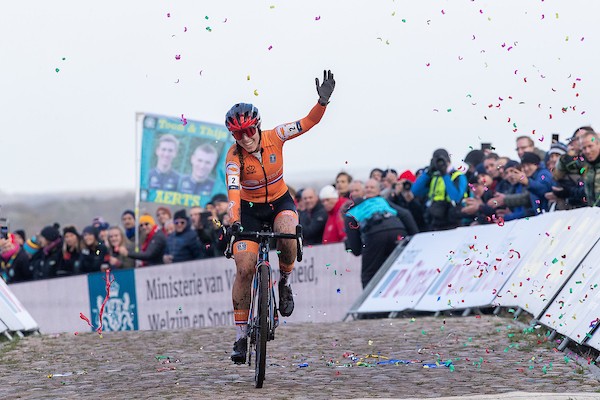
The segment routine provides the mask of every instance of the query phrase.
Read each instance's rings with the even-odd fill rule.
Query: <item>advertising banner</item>
[[[597,243],[586,256],[551,304],[544,312],[539,320],[543,324],[580,343],[588,339],[588,344],[593,343],[596,348],[600,342],[597,333],[590,342],[589,333],[600,320],[600,270],[597,263],[600,258],[600,245]]]
[[[132,330],[138,330],[138,319],[136,307],[136,291],[134,271],[132,268],[128,270],[116,270],[110,274],[109,279],[110,286],[108,296],[107,291],[106,273],[102,272],[90,274],[88,276],[90,311],[90,319],[94,327],[90,329],[96,330],[100,325],[100,310],[102,310],[102,331],[109,331]]]
[[[401,311],[414,308],[431,284],[443,270],[447,256],[456,250],[456,231],[442,231],[440,232],[428,232],[415,235],[378,283],[367,296],[365,300],[356,311],[360,313]]]
[[[513,231],[518,222],[509,222],[502,226],[494,224],[468,227],[456,229],[451,237],[452,242],[458,244],[458,249],[445,254],[447,259],[440,272],[425,294],[414,308],[423,311],[437,311],[487,306],[491,305],[498,292],[502,287],[520,262],[520,258],[513,248],[516,236]]]
[[[87,313],[90,309],[88,290],[88,279],[86,275],[76,276],[10,284],[9,287],[37,323],[42,333],[69,332],[88,331],[89,325],[79,317],[80,313]]]
[[[597,234],[600,230],[600,209],[588,207],[574,210],[549,213],[528,220],[519,220],[519,228],[526,235],[520,239],[519,243],[535,242],[535,246],[524,258],[518,271],[514,274],[501,292],[502,297],[500,302],[503,306],[512,297],[515,303],[532,314],[538,320],[546,307],[595,243],[597,239]]]
[[[225,156],[234,140],[225,126],[203,122],[156,115],[146,114],[143,119],[140,173],[140,201],[189,207],[194,206],[204,206],[216,193],[226,193],[225,180]]]

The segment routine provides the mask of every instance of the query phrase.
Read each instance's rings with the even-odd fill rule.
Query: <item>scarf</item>
[[[142,245],[142,251],[146,251],[153,237],[159,229],[158,225],[154,225],[152,229],[147,236]]]

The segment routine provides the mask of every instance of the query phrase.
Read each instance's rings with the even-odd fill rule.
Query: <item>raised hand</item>
[[[323,81],[321,85],[318,78],[315,78],[316,86],[317,91],[319,95],[319,104],[324,106],[328,104],[332,93],[335,87],[335,83],[334,76],[330,70],[324,70]]]

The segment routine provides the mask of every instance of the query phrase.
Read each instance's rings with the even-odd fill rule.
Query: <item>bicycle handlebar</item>
[[[233,234],[230,237],[224,254],[227,258],[231,258],[233,254],[233,244],[237,239],[250,238],[257,238],[262,240],[271,239],[293,239],[297,241],[297,257],[298,262],[302,261],[303,255],[303,240],[302,227],[299,223],[296,227],[296,232],[295,234],[266,231],[240,231]]]

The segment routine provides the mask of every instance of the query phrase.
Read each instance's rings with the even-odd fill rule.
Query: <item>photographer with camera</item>
[[[426,216],[431,230],[443,230],[455,228],[460,225],[460,204],[462,200],[466,195],[467,187],[467,178],[463,173],[453,168],[448,152],[444,149],[437,149],[434,152],[428,169],[417,179],[412,187],[412,193],[417,196],[427,195],[426,210]]]
[[[387,198],[389,202],[410,211],[420,231],[427,231],[427,225],[424,218],[425,209],[419,198],[415,197],[411,190],[416,178],[414,174],[409,169],[400,174],[396,183],[392,185],[392,189]]]

